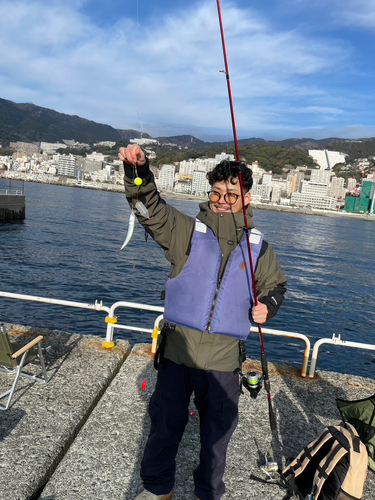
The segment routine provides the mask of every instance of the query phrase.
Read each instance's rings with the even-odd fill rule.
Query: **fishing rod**
[[[225,41],[221,11],[220,0],[217,0],[217,6],[220,29],[222,44],[225,68],[224,72],[226,77],[231,116],[234,142],[237,162],[240,162],[238,143],[233,104],[228,65]],[[261,362],[265,389],[267,393],[269,412],[269,416],[271,431],[276,431],[276,421],[272,406],[271,398],[269,374],[268,373],[268,365],[264,347],[263,336],[260,324],[258,322],[258,328],[261,350]],[[244,224],[250,267],[254,301],[255,307],[259,304],[257,295],[254,271],[249,238],[249,231],[247,219],[242,178],[242,174],[239,171],[239,180],[241,195],[242,207],[244,218]]]

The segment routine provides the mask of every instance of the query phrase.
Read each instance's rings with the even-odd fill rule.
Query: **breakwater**
[[[0,221],[23,220],[25,219],[25,196],[22,194],[12,194],[4,193],[0,192]]]

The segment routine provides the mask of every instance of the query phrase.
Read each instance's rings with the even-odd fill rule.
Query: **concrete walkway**
[[[65,500],[72,499],[109,500],[113,499],[132,500],[142,488],[139,476],[139,465],[149,429],[147,414],[148,401],[152,393],[156,377],[148,344],[140,344],[135,347],[90,417],[40,496],[40,500]],[[356,399],[372,395],[375,391],[375,381],[356,377],[320,372],[320,380],[301,380],[294,369],[283,367],[276,368],[271,366],[271,376],[273,403],[278,423],[278,433],[272,440],[268,420],[268,405],[265,393],[261,393],[256,400],[251,400],[247,392],[240,398],[240,423],[230,444],[225,479],[227,491],[223,499],[281,500],[285,492],[275,485],[267,485],[249,480],[250,474],[266,477],[259,467],[264,461],[264,453],[268,451],[281,464],[285,464],[285,459],[296,455],[307,444],[316,438],[326,425],[339,423],[340,417],[335,404],[335,397]],[[177,475],[173,498],[177,500],[195,500],[192,472],[199,460],[199,419],[192,403],[192,413],[177,458]],[[375,475],[370,472],[366,487],[365,500],[374,499]],[[257,362],[249,362],[249,366],[260,368]],[[145,379],[146,385],[145,390],[140,389]]]
[[[149,426],[146,408],[156,380],[149,344],[137,344],[127,358],[128,346],[122,342],[111,352],[102,352],[99,339],[51,332],[57,343],[63,338],[67,356],[51,359],[49,370],[53,375],[51,383],[47,385],[25,383],[25,390],[20,391],[11,409],[0,415],[2,430],[0,435],[1,499],[14,500],[38,499],[43,500],[132,500],[142,488],[139,476],[139,466]],[[229,447],[225,480],[227,491],[222,500],[281,500],[285,492],[276,485],[267,485],[250,480],[250,474],[266,478],[259,466],[264,463],[264,453],[268,451],[282,467],[285,460],[296,455],[307,444],[316,438],[325,426],[339,423],[340,417],[334,398],[359,399],[375,394],[374,380],[320,371],[316,380],[301,379],[294,368],[270,365],[271,391],[279,430],[271,437],[268,420],[268,408],[266,394],[262,391],[256,400],[251,400],[247,391],[240,399],[240,422]],[[192,472],[199,460],[199,420],[193,403],[190,418],[177,458],[177,472],[173,500],[195,500]],[[375,488],[375,473],[368,473],[363,500],[373,500]],[[126,360],[96,405],[98,399],[125,358]],[[247,367],[259,368],[259,363],[248,360]],[[77,435],[77,431],[89,413],[89,417]],[[50,478],[50,472],[56,464],[56,469]],[[41,492],[40,485],[45,481],[46,485]]]
[[[41,489],[49,478],[110,383],[120,368],[130,351],[130,343],[121,340],[111,352],[101,347],[102,341],[98,337],[70,334],[56,330],[52,331],[42,329],[21,327],[16,325],[5,325],[12,340],[24,345],[37,336],[43,335],[42,347],[51,346],[50,350],[45,355],[46,366],[49,379],[48,384],[39,383],[20,377],[9,410],[0,411],[0,500],[23,500],[38,497]],[[10,389],[14,376],[0,374],[0,393]],[[29,365],[25,371],[31,371],[34,367]],[[35,374],[40,370],[34,370]]]

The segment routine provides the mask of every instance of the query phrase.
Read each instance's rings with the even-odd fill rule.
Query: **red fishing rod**
[[[223,52],[225,66],[225,70],[230,108],[233,134],[237,162],[240,162],[239,152],[232,97],[228,65],[223,27],[220,3],[221,1],[217,0],[217,6],[220,28]],[[264,384],[268,400],[270,426],[272,431],[276,430],[276,421],[271,402],[270,382],[268,372],[268,365],[264,348],[263,335],[260,324],[258,324],[258,328],[261,350],[261,360]],[[255,279],[252,257],[249,238],[249,233],[244,196],[242,177],[241,171],[239,174],[239,181],[241,193],[242,208],[244,217],[244,226],[246,235],[246,239],[249,258],[250,268],[254,301],[254,305],[257,306],[259,302],[258,302]]]

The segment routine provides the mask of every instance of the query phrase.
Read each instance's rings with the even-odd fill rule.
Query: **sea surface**
[[[106,307],[122,300],[163,306],[160,296],[169,267],[163,252],[150,237],[146,242],[143,228],[137,222],[132,240],[123,251],[119,250],[125,238],[130,211],[124,194],[30,183],[25,183],[26,205],[26,221],[0,224],[0,291],[90,303],[101,300]],[[345,218],[311,216],[300,214],[255,210],[253,219],[257,228],[264,233],[268,242],[274,246],[282,269],[288,280],[288,292],[278,315],[267,323],[265,327],[302,333],[308,336],[312,344],[320,338],[340,335],[343,340],[375,344],[375,285],[374,260],[375,224],[369,221]],[[4,298],[0,297],[1,321],[106,337],[105,313]],[[375,351],[325,345],[320,350],[317,368],[354,374],[374,378],[375,368]],[[301,366],[304,345],[301,341],[265,335],[264,340],[268,360]],[[118,308],[119,323],[151,328],[157,314]],[[115,329],[115,338],[127,338],[131,343],[149,341],[148,334]],[[198,210],[198,202],[174,200],[167,201],[184,213],[194,217]],[[248,357],[259,357],[259,342],[257,334],[251,334],[247,342]]]

